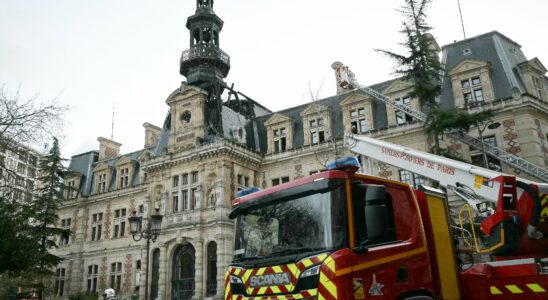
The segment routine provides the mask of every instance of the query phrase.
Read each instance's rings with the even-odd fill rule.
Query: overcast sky
[[[13,94],[19,89],[23,97],[37,95],[44,100],[59,96],[61,101],[70,106],[62,132],[61,143],[63,155],[67,157],[98,148],[97,137],[102,136],[110,138],[113,106],[115,110],[114,140],[120,142],[124,153],[142,149],[144,141],[144,121],[161,126],[168,110],[165,100],[184,78],[178,73],[181,51],[189,48],[189,33],[185,26],[187,17],[195,13],[196,0],[161,0],[155,1],[133,0],[0,0],[0,83]],[[274,111],[310,102],[310,89],[321,98],[335,95],[334,73],[330,66],[336,60],[348,65],[362,84],[373,84],[393,78],[393,62],[373,50],[377,48],[402,52],[398,44],[404,37],[397,32],[401,29],[401,17],[396,11],[404,0],[373,1],[369,0],[215,0],[215,12],[225,23],[220,36],[220,47],[231,56],[231,70],[225,82]],[[467,38],[495,30],[518,42],[529,59],[537,57],[548,67],[546,20],[548,0],[460,0]],[[434,27],[432,33],[441,46],[463,39],[457,0],[434,0],[428,11],[428,23]]]

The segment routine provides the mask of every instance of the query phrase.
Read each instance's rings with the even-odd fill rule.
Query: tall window
[[[481,81],[479,77],[473,77],[468,79],[461,81],[461,87],[464,99],[466,105],[469,106],[481,105],[484,101],[483,91]]]
[[[182,210],[185,211],[189,209],[189,195],[188,190],[183,190],[182,193]]]
[[[184,173],[182,176],[182,185],[187,185],[188,183],[188,177],[189,177],[188,173]]]
[[[55,291],[54,291],[56,296],[63,296],[64,292],[65,276],[65,269],[63,268],[58,268],[55,273]]]
[[[173,212],[178,212],[179,210],[179,195],[178,191],[176,191],[172,193],[172,202]]]
[[[472,164],[475,165],[488,168],[489,169],[496,171],[502,171],[502,166],[500,160],[497,159],[490,156],[487,156],[487,160],[488,166],[485,166],[484,156],[480,153],[481,154],[472,155],[471,158]],[[489,145],[493,147],[497,147],[496,137],[494,136],[485,136],[487,137],[483,137],[483,142],[485,145]]]
[[[137,292],[139,291],[141,275],[141,260],[136,260],[135,268],[136,272],[135,277],[135,287],[134,291]]]
[[[216,255],[217,246],[216,242],[209,242],[207,250],[207,273],[206,292],[206,296],[213,296],[216,294],[217,286],[217,279],[216,281],[217,273],[217,253]]]
[[[96,241],[101,239],[102,227],[102,221],[103,213],[96,213],[92,215],[92,230],[91,239],[92,241]]]
[[[97,291],[98,273],[98,265],[90,265],[89,267],[88,265],[87,280],[87,291],[90,292],[95,292]]]
[[[120,170],[120,188],[125,188],[129,186],[129,168],[124,168]]]
[[[419,185],[424,184],[426,180],[423,176],[416,174],[406,170],[400,170],[399,173],[400,177],[400,181],[403,182],[407,183],[413,187],[415,189],[419,187]]]
[[[350,113],[351,129],[352,133],[357,134],[366,132],[368,130],[367,127],[365,116],[365,108],[359,108],[357,109],[351,110]]]
[[[542,99],[544,98],[544,94],[542,82],[540,78],[536,76],[532,76],[533,86],[534,90],[537,95],[538,98]]]
[[[192,176],[191,181],[192,179],[191,183],[198,183],[199,179],[199,175],[198,177],[199,173],[197,172],[192,172]]]
[[[121,286],[122,272],[122,263],[120,262],[114,262],[116,263],[111,263],[110,278],[110,287],[116,290],[116,291],[120,291]]]
[[[248,187],[249,187],[249,177],[239,174],[238,175],[237,179],[238,183],[238,191],[240,191]]]
[[[274,130],[273,131],[274,151],[277,152],[281,152],[286,150],[287,144],[286,146],[287,140],[287,132],[285,128],[279,128]]]
[[[399,125],[407,123],[414,121],[413,120],[411,116],[406,114],[402,111],[397,111],[395,112],[396,116],[396,124]],[[395,103],[401,104],[407,107],[411,107],[411,97],[407,96],[406,97],[395,99]]]
[[[61,219],[61,227],[68,232],[69,229],[70,231],[71,222],[71,218]],[[70,244],[70,234],[66,233],[68,234],[62,234],[59,243],[59,245],[66,245]]]
[[[125,235],[126,215],[126,209],[124,208],[122,209],[116,209],[114,212],[114,236],[115,238],[122,237]]]
[[[77,189],[75,185],[75,180],[71,180],[67,182],[67,191],[66,195],[67,199],[73,199],[77,197]]]
[[[179,186],[179,175],[176,175],[172,177],[172,187],[175,188]]]
[[[286,177],[276,178],[272,179],[272,186],[276,186],[280,184],[282,184],[288,182],[289,182],[289,178],[287,175]]]
[[[100,193],[106,192],[106,174],[100,174],[98,175],[97,192]]]

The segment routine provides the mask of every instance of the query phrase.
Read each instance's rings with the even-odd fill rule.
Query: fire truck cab
[[[225,276],[225,299],[455,299],[548,299],[548,258],[541,256],[521,257],[504,261],[469,265],[465,268],[457,262],[456,251],[445,196],[441,191],[429,188],[414,190],[407,184],[382,178],[355,173],[360,168],[355,157],[340,158],[327,166],[329,170],[264,190],[252,189],[241,191],[233,202],[233,210],[229,216],[236,221],[235,230],[234,259]]]

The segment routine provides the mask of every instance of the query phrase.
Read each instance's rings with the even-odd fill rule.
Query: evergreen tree
[[[453,129],[468,132],[469,128],[485,121],[492,117],[493,112],[488,110],[472,114],[456,109],[448,110],[442,110],[436,100],[441,94],[440,78],[443,68],[438,59],[437,51],[433,46],[434,38],[427,32],[432,29],[426,21],[426,9],[433,0],[404,0],[405,3],[400,10],[403,18],[403,28],[400,32],[405,35],[405,42],[400,44],[408,50],[406,55],[398,54],[390,51],[377,49],[375,50],[388,56],[396,62],[395,73],[414,84],[413,89],[410,96],[418,99],[421,108],[426,111],[427,117],[425,125],[425,132],[433,137],[435,145],[431,151],[439,155],[450,156],[448,151],[440,147],[439,138],[446,130]]]
[[[64,229],[56,227],[59,219],[57,212],[64,199],[64,193],[66,189],[63,179],[68,175],[68,171],[61,163],[65,160],[61,158],[59,144],[57,139],[53,137],[53,144],[47,155],[43,156],[40,162],[40,174],[38,181],[35,197],[30,206],[30,218],[36,227],[36,233],[40,250],[39,263],[36,267],[36,271],[44,273],[49,273],[52,268],[62,261],[62,258],[51,254],[49,250],[57,247],[54,237],[68,234]]]
[[[407,50],[407,54],[404,55],[385,50],[377,49],[375,50],[388,56],[396,62],[395,73],[403,77],[402,79],[411,81],[414,85],[413,91],[409,95],[419,100],[421,107],[428,108],[437,107],[436,98],[441,92],[441,88],[438,80],[441,68],[435,48],[432,47],[433,39],[427,32],[432,29],[426,22],[426,9],[432,0],[405,0],[405,5],[399,10],[403,18],[403,28],[400,32],[406,36],[405,42],[401,43]]]

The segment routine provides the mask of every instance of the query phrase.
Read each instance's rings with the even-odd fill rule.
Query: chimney
[[[99,160],[107,159],[115,157],[119,155],[120,153],[120,148],[122,144],[119,143],[108,139],[103,137],[99,137],[98,139],[99,143]]]
[[[144,147],[146,148],[154,145],[158,142],[161,131],[161,128],[147,122],[146,122],[142,125],[145,129],[145,140]]]
[[[435,60],[439,62],[440,61],[440,57],[439,54],[441,50],[436,40],[433,35],[429,33],[425,33],[424,35],[426,38],[428,42],[428,48],[433,52]]]

